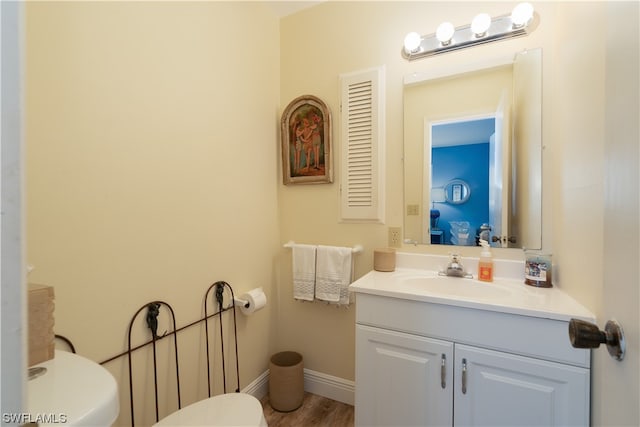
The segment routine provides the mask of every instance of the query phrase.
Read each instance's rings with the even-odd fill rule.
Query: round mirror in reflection
[[[457,180],[450,180],[445,187],[445,198],[448,203],[453,204],[460,204],[464,203],[469,199],[471,192],[469,185],[463,180],[455,179]]]

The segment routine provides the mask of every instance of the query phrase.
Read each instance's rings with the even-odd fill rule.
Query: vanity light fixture
[[[421,40],[421,36],[416,32],[411,32],[406,35],[404,42],[405,49],[412,51],[416,49],[420,46]]]
[[[513,10],[511,15],[511,19],[515,28],[520,28],[526,25],[532,19],[534,15],[534,11],[533,6],[529,3],[519,3]]]
[[[537,27],[537,16],[534,12],[533,6],[529,3],[520,3],[515,7],[510,15],[504,15],[492,18],[487,13],[481,13],[475,16],[471,24],[455,28],[452,23],[446,22],[439,25],[435,33],[423,37],[414,32],[408,34],[404,41],[403,56],[408,60],[412,60],[431,56],[480,44],[528,35]]]
[[[455,32],[454,26],[449,22],[442,22],[438,27],[436,31],[436,39],[440,42],[442,46],[449,46],[452,42],[452,38]]]
[[[486,13],[482,13],[475,16],[471,24],[471,30],[476,38],[480,38],[485,36],[491,24],[491,17]]]

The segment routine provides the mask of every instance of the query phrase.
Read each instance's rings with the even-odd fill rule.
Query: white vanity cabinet
[[[356,372],[355,425],[363,426],[588,426],[590,399],[590,351],[571,348],[568,336],[568,321],[482,309],[473,304],[460,305],[398,298],[364,292],[356,295]],[[362,292],[356,285],[352,290]]]
[[[356,334],[356,425],[363,426],[439,426],[452,425],[453,415],[452,373],[453,359],[453,343],[409,334],[361,325],[357,325]]]
[[[459,379],[454,387],[454,425],[461,426],[589,426],[589,369],[463,345],[455,345],[455,369],[454,378]]]

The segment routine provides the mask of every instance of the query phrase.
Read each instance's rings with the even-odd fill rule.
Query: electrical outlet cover
[[[402,240],[401,235],[402,231],[401,227],[389,227],[388,232],[388,246],[391,247],[396,248],[400,248],[402,245]]]

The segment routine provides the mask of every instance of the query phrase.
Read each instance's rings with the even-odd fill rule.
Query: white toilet
[[[41,363],[33,367],[37,374],[27,383],[27,411],[34,417],[30,421],[36,422],[40,426],[54,426],[63,424],[67,426],[111,426],[117,419],[119,412],[118,387],[115,378],[107,369],[91,360],[76,354],[56,349],[54,358]]]
[[[268,427],[261,404],[254,396],[244,393],[228,393],[215,396],[196,402],[173,413],[158,422],[154,426],[209,426],[230,427],[235,426]]]

